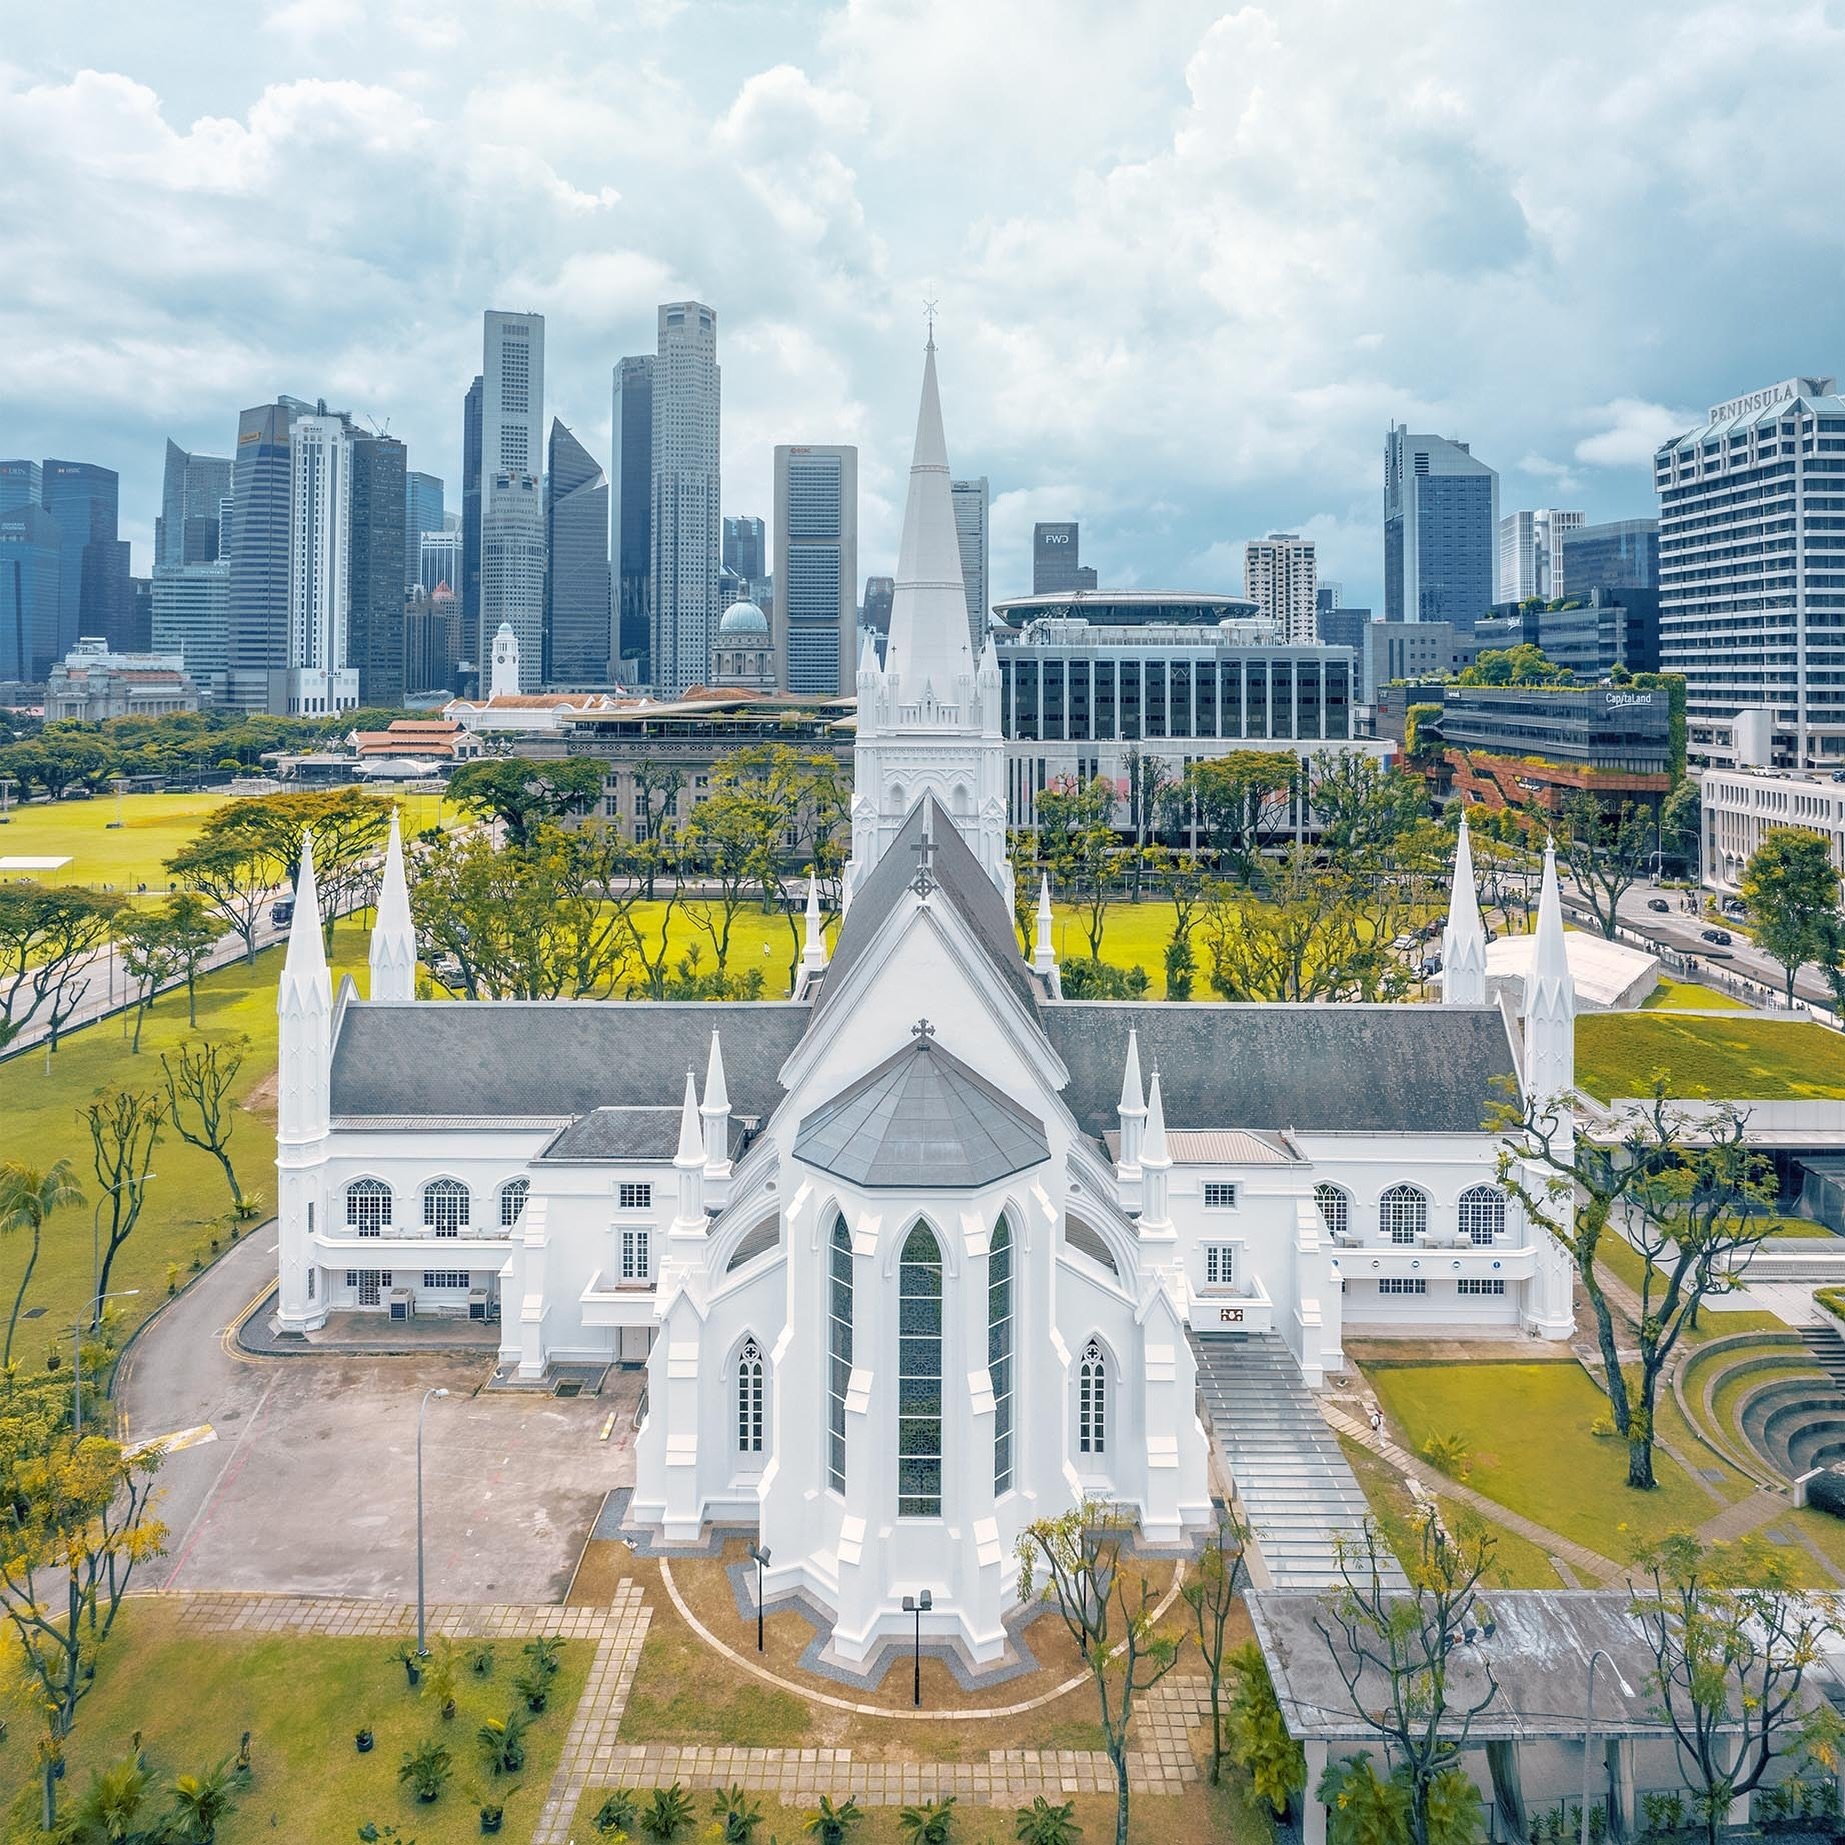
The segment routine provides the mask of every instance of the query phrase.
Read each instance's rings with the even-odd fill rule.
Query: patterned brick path
[[[339,1638],[385,1638],[415,1635],[416,1606],[340,1597],[300,1597],[260,1594],[157,1592],[147,1599],[175,1607],[182,1633],[304,1633]],[[600,1640],[619,1620],[616,1608],[546,1604],[429,1604],[425,1622],[429,1635],[456,1638],[519,1638],[555,1634],[569,1640]]]

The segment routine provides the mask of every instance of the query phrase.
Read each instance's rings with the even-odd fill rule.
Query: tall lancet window
[[[898,1461],[898,1516],[903,1517],[940,1517],[942,1506],[942,1426],[943,1269],[940,1248],[931,1232],[921,1222],[912,1229],[902,1249],[899,1270]]]
[[[828,1456],[829,1485],[843,1495],[846,1485],[846,1399],[853,1358],[853,1258],[849,1233],[843,1216],[838,1216],[835,1223],[830,1246]]]
[[[739,1353],[737,1376],[738,1404],[738,1446],[740,1453],[761,1455],[764,1445],[764,1361],[758,1342],[750,1336]]]
[[[1080,1361],[1078,1418],[1079,1452],[1086,1455],[1104,1455],[1107,1450],[1106,1368],[1104,1355],[1097,1340],[1091,1339],[1085,1348]]]
[[[1013,1245],[1008,1223],[1003,1216],[999,1219],[990,1247],[988,1265],[988,1365],[995,1406],[994,1445],[994,1490],[997,1497],[1012,1490],[1013,1477]]]

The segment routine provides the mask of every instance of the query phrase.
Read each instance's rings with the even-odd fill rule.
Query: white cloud
[[[1581,416],[1581,423],[1600,423],[1604,427],[1576,442],[1574,453],[1579,462],[1598,467],[1651,467],[1654,454],[1663,443],[1701,421],[1697,412],[1621,397]]]

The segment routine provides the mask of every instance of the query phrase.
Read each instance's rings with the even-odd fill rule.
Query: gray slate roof
[[[1040,1008],[1040,1023],[1071,1074],[1063,1097],[1085,1133],[1099,1137],[1115,1127],[1129,1028],[1137,1029],[1142,1070],[1159,1069],[1167,1127],[1370,1133],[1479,1133],[1491,1102],[1504,1097],[1493,1081],[1516,1071],[1506,1027],[1498,1008],[1452,1008],[1429,1005],[1323,1005],[1054,1002]]]
[[[945,903],[956,911],[1002,979],[1028,1009],[1035,1007],[1039,997],[1018,943],[1009,906],[955,826],[933,797],[925,797],[912,808],[900,831],[853,899],[841,928],[813,1014],[816,1026],[855,964],[864,957],[887,916],[904,900],[920,863],[915,847],[922,840],[926,815],[933,836],[932,873],[937,887],[929,901]]]
[[[802,1120],[793,1149],[797,1159],[867,1188],[979,1187],[1047,1159],[1048,1145],[1041,1122],[924,1033]]]
[[[539,1156],[544,1161],[671,1161],[677,1152],[681,1121],[681,1106],[639,1107],[600,1107],[563,1128]],[[728,1149],[734,1158],[747,1132],[735,1113],[733,1100]]]
[[[332,1054],[331,1112],[335,1117],[567,1118],[605,1107],[661,1108],[682,1096],[685,1071],[695,1069],[702,1090],[711,1030],[719,1029],[733,1115],[767,1118],[783,1098],[778,1073],[807,1026],[806,1005],[741,1002],[443,1002],[346,1006]]]

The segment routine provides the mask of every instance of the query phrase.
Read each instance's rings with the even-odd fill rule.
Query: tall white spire
[[[703,1151],[707,1177],[720,1178],[728,1174],[730,1168],[729,1145],[731,1107],[728,1096],[719,1031],[714,1027],[711,1034],[704,1094],[700,1112],[703,1123]]]
[[[376,1001],[409,1001],[415,998],[416,941],[410,909],[398,813],[394,807],[369,948],[370,998]]]
[[[1481,1005],[1486,1003],[1486,941],[1478,903],[1467,818],[1463,815],[1460,823],[1451,888],[1448,921],[1443,937],[1441,982],[1443,1003],[1450,1005]]]
[[[800,964],[803,972],[810,975],[824,971],[827,959],[823,922],[818,898],[817,879],[814,868],[810,866],[806,900],[804,941]]]
[[[1153,1073],[1148,1100],[1146,1128],[1140,1155],[1143,1191],[1140,1222],[1143,1230],[1169,1230],[1167,1202],[1171,1161],[1168,1150],[1160,1075],[1156,1068]]]
[[[1556,867],[1554,841],[1547,841],[1536,931],[1523,996],[1526,1089],[1529,1095],[1546,1102],[1574,1091],[1574,990],[1568,960]]]
[[[330,1011],[331,995],[329,972],[325,956],[310,835],[304,833],[285,962],[278,995],[278,1013],[286,1017],[291,1008],[304,1011],[316,1006]]]
[[[936,372],[933,338],[926,353],[913,456],[885,656],[885,673],[900,679],[899,705],[917,706],[928,687],[938,703],[959,707],[963,726],[976,665],[970,652],[966,602]]]
[[[312,1142],[325,1134],[328,1125],[332,1003],[330,979],[324,948],[310,836],[304,837],[285,961],[278,987],[278,1145],[285,1149]]]
[[[1147,1118],[1136,1030],[1130,1027],[1122,1086],[1118,1107],[1120,1142],[1118,1168],[1123,1176],[1137,1174],[1140,1166],[1143,1127]]]

